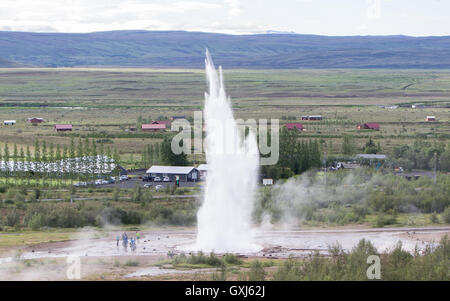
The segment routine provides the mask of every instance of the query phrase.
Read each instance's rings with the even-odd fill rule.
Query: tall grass
[[[366,273],[368,268],[367,259],[370,255],[379,255],[381,260],[381,280],[393,281],[398,280],[406,281],[431,280],[450,280],[450,239],[446,236],[441,239],[439,246],[435,247],[428,246],[421,255],[418,250],[412,254],[402,249],[401,242],[390,252],[386,254],[379,254],[370,241],[361,240],[356,247],[349,252],[345,252],[340,245],[331,246],[329,250],[331,257],[324,257],[317,253],[313,254],[310,258],[303,260],[297,260],[289,259],[282,264],[273,275],[272,279],[277,281],[332,280],[368,280]]]

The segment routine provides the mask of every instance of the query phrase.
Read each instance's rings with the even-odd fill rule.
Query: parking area
[[[132,189],[138,186],[145,187],[143,186],[147,184],[153,187],[159,185],[165,187],[169,185],[175,185],[175,182],[172,181],[168,182],[159,181],[155,182],[151,181],[143,181],[144,175],[145,177],[146,173],[140,170],[138,171],[133,171],[129,172],[129,176],[127,180],[119,181],[114,183],[104,184],[99,183],[94,185],[95,187],[110,188],[114,188],[118,187],[124,189]],[[197,186],[200,182],[186,182],[180,181],[179,187],[193,187]],[[83,184],[79,186],[84,186]]]
[[[135,188],[135,187],[139,185],[139,186],[144,187],[145,184],[149,184],[153,186],[160,185],[164,186],[164,187],[168,185],[175,185],[175,183],[173,182],[143,182],[141,178],[135,177],[136,178],[131,178],[128,180],[123,181],[112,184],[101,185],[101,187],[119,187],[125,189]],[[193,187],[197,186],[199,182],[180,182],[178,187]]]

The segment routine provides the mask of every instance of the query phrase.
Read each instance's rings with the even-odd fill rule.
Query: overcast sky
[[[306,34],[335,35],[384,35],[399,34],[417,36],[440,35],[450,35],[450,0],[191,0],[32,0],[0,0],[0,30],[47,32],[86,32],[133,29],[156,30],[179,30],[213,32],[237,34],[260,33],[267,31],[282,31]]]

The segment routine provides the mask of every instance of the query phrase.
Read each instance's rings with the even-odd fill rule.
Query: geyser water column
[[[217,72],[207,50],[206,55],[206,75],[209,86],[209,93],[205,93],[204,117],[206,130],[205,147],[206,160],[208,168],[204,193],[204,199],[202,205],[197,214],[198,222],[196,249],[204,251],[229,252],[246,252],[257,251],[260,247],[253,242],[254,232],[251,218],[258,178],[259,154],[255,135],[252,131],[245,138],[242,132],[233,116],[230,99],[226,95],[224,87],[221,66]]]

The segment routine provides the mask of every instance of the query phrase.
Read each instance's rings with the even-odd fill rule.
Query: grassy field
[[[394,145],[401,143],[409,144],[417,138],[448,142],[450,129],[450,71],[446,70],[243,70],[226,70],[224,74],[227,91],[231,96],[236,117],[244,119],[279,118],[281,123],[300,121],[302,115],[323,115],[324,121],[303,121],[306,131],[302,134],[306,138],[317,138],[329,141],[327,148],[330,153],[339,153],[343,134],[353,134],[357,146],[362,146],[370,136],[382,144],[382,152],[389,152]],[[138,119],[153,120],[179,115],[193,116],[194,111],[202,109],[206,87],[203,70],[155,69],[96,69],[65,68],[59,69],[0,69],[0,120],[16,119],[16,126],[0,126],[0,142],[33,148],[36,137],[54,144],[69,145],[71,136],[84,136],[95,138],[106,135],[110,140],[107,146],[118,149],[125,161],[129,161],[132,153],[134,160],[138,161],[143,147],[148,144],[161,141],[161,135],[142,134],[126,131],[129,127],[137,125]],[[417,109],[406,108],[386,109],[377,106],[407,103],[425,103],[433,106]],[[381,131],[356,131],[356,124],[363,122],[377,122],[381,124]],[[73,132],[61,135],[54,131],[53,126],[58,123],[71,123],[75,127]],[[36,126],[27,124],[26,119],[33,116],[45,118],[46,123]],[[435,115],[439,121],[433,123],[424,121],[427,115]]]
[[[450,70],[224,70],[226,88],[231,97],[236,118],[279,119],[281,124],[288,122],[302,122],[305,128],[301,135],[304,139],[318,139],[327,155],[339,155],[344,135],[352,135],[358,153],[370,137],[381,146],[381,153],[389,154],[396,145],[413,143],[418,140],[449,143],[450,139]],[[122,165],[127,168],[149,168],[139,164],[142,151],[148,144],[159,143],[168,133],[146,133],[129,131],[130,127],[139,127],[139,122],[169,118],[175,115],[193,116],[194,111],[203,109],[204,93],[207,89],[203,70],[160,69],[93,69],[73,68],[51,69],[25,69],[0,69],[0,120],[18,120],[15,126],[6,126],[0,121],[0,153],[4,152],[4,145],[8,143],[11,154],[14,145],[34,151],[35,140],[69,147],[72,138],[87,137],[119,152]],[[195,225],[199,202],[194,195],[201,194],[201,187],[179,189],[173,192],[144,190],[139,199],[135,188],[90,187],[71,189],[60,185],[63,181],[69,186],[70,180],[46,179],[46,185],[37,185],[40,189],[31,189],[28,184],[35,185],[36,179],[5,178],[0,176],[0,211],[0,252],[37,244],[77,239],[84,235],[104,235],[104,226],[132,231],[157,227],[190,227]],[[314,218],[296,220],[295,226],[305,229],[330,228],[414,227],[447,225],[448,211],[435,213],[395,212],[370,209],[358,219],[350,219],[354,214],[353,209],[369,201],[365,198],[348,208],[345,202],[314,208]],[[224,263],[228,276],[218,271],[204,279],[255,280],[265,279],[286,280],[280,276],[289,275],[289,280],[307,279],[295,267],[300,264],[307,267],[309,261],[287,262],[263,260],[256,264],[249,260],[206,258],[179,257],[158,264],[172,264],[174,269],[217,268]],[[437,185],[427,178],[420,181],[402,182],[398,185],[376,186],[372,192],[380,192],[380,199],[386,198],[383,192],[389,188],[396,197],[406,202],[421,201],[427,196],[432,201],[446,194],[445,183]],[[94,264],[92,279],[104,279],[116,273],[123,276],[130,272],[134,266],[146,266],[146,259],[110,258],[104,262],[94,258],[84,258]],[[48,262],[41,260],[20,261],[20,270],[40,264],[56,273],[55,264],[66,264],[50,258]],[[417,280],[427,266],[445,267],[448,262],[431,263],[432,255],[423,258],[423,269],[404,278]],[[355,125],[365,122],[379,122],[381,131],[358,131]],[[329,273],[321,269],[328,264],[327,259],[313,258],[321,264],[314,279],[328,279]],[[63,134],[54,132],[54,124],[72,123],[74,130]],[[414,104],[426,104],[425,108],[400,107],[393,109],[381,108],[386,105]],[[352,189],[346,183],[340,196],[362,191],[357,183]],[[323,115],[323,121],[301,121],[301,115]],[[34,126],[25,121],[30,117],[45,118],[45,123]],[[348,270],[342,279],[358,279],[354,271]],[[436,115],[437,122],[425,122],[426,115]],[[196,163],[204,160],[203,156],[196,156]],[[352,255],[339,254],[347,261]],[[415,185],[425,182],[429,183],[416,189]],[[39,202],[34,199],[37,190],[40,195]],[[430,279],[449,279],[440,275]],[[192,195],[186,198],[175,198],[180,195]],[[68,201],[72,196],[75,200],[73,204]],[[156,259],[147,259],[156,265]],[[372,203],[377,204],[378,199],[373,198]],[[383,180],[388,176],[379,174]],[[404,279],[393,276],[389,279]],[[390,262],[387,255],[383,260]]]

